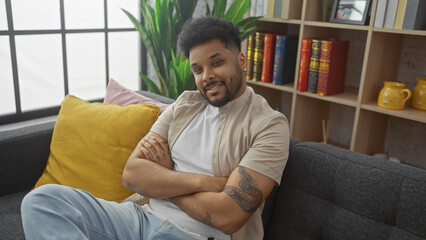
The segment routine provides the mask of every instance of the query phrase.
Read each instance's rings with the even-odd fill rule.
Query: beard
[[[242,74],[240,71],[236,71],[238,72],[230,79],[229,84],[225,84],[227,83],[223,81],[214,81],[207,83],[205,87],[204,88],[204,93],[200,88],[199,91],[201,94],[212,106],[217,107],[221,107],[225,105],[232,100],[233,100],[234,96],[238,93],[241,88],[242,84]],[[213,101],[208,98],[205,93],[206,92],[206,88],[217,83],[222,83],[222,85],[225,89],[225,94],[222,98],[214,100]]]

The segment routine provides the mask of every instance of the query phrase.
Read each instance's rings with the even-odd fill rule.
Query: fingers
[[[171,156],[169,148],[167,141],[161,138],[158,138],[154,136],[149,136],[151,137],[146,137],[141,140],[141,146],[140,150],[147,160],[150,160],[158,163],[166,161],[167,162],[171,162]]]

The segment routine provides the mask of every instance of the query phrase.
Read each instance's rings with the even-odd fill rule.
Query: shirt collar
[[[221,113],[225,111],[232,110],[239,106],[240,106],[246,103],[248,98],[250,94],[254,92],[252,88],[248,86],[246,86],[246,88],[243,94],[236,99],[233,100],[229,102],[223,106],[219,109]]]

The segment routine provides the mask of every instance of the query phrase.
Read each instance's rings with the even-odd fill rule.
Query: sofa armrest
[[[0,136],[0,196],[31,189],[34,185],[45,169],[50,149],[50,144],[55,122],[49,122],[41,124],[8,131],[1,131]]]

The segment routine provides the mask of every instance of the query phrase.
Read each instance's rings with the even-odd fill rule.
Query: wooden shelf
[[[375,10],[378,0],[371,0],[371,18],[366,26],[325,22],[322,21],[321,1],[315,0],[290,0],[292,4],[297,5],[300,12],[293,11],[292,20],[263,18],[259,20],[260,31],[299,35],[298,58],[295,69],[295,82],[282,86],[259,82],[247,81],[258,93],[264,96],[273,108],[289,109],[286,114],[290,121],[290,131],[292,136],[302,141],[322,141],[321,120],[326,119],[333,120],[331,135],[337,131],[345,136],[330,136],[330,144],[368,154],[372,154],[386,151],[386,146],[390,142],[394,141],[390,148],[401,145],[407,146],[398,157],[405,163],[426,168],[426,160],[421,160],[426,154],[426,148],[422,147],[426,125],[426,111],[414,109],[408,106],[403,110],[390,110],[378,107],[376,103],[378,94],[383,86],[383,81],[397,81],[405,83],[408,89],[412,89],[416,83],[415,76],[426,76],[426,30],[400,30],[374,27]],[[301,48],[301,42],[303,38],[332,38],[350,41],[348,62],[346,72],[344,93],[328,96],[320,96],[314,93],[297,91],[297,81]],[[403,126],[403,137],[386,136],[401,126],[395,126],[395,122],[408,124]],[[417,158],[404,159],[408,152]],[[415,155],[410,153],[416,151]]]
[[[281,91],[293,93],[295,91],[294,88],[293,83],[288,84],[284,85],[277,85],[270,83],[266,83],[257,81],[247,80],[247,83],[263,87],[268,88],[279,90]]]
[[[299,24],[299,26],[302,22],[301,20],[293,19],[285,19],[271,18],[273,19],[269,18],[261,18],[257,21],[264,22],[269,22],[289,24]]]
[[[333,23],[325,22],[309,21],[305,21],[303,24],[307,26],[323,27],[328,28],[346,29],[355,30],[359,30],[368,31],[370,27],[366,26],[355,25],[345,24]]]
[[[346,87],[344,92],[343,93],[327,96],[321,96],[315,93],[305,92],[301,92],[297,91],[297,94],[321,100],[349,106],[354,107],[358,106],[357,105],[358,88],[348,87]]]
[[[379,107],[378,107],[376,102],[368,102],[370,103],[363,104],[362,103],[361,108],[367,110],[388,115],[406,119],[419,122],[426,123],[426,111],[418,110],[407,106],[404,110],[392,110]]]
[[[426,36],[426,31],[424,30],[404,30],[406,29],[400,30],[396,29],[380,28],[374,27],[373,30],[375,32],[391,33],[396,34],[412,35],[425,36]]]

